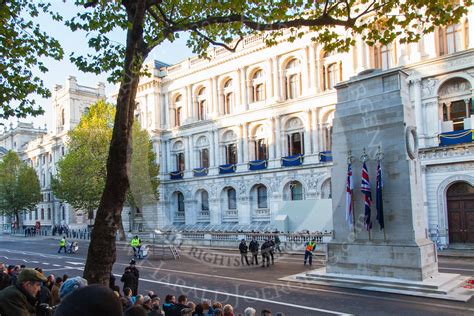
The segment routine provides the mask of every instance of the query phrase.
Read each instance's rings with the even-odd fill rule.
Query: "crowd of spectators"
[[[257,316],[257,310],[250,306],[239,312],[235,311],[232,305],[204,299],[199,302],[189,301],[187,295],[179,295],[177,299],[175,295],[169,294],[165,296],[163,302],[152,290],[145,293],[138,293],[138,275],[136,282],[129,284],[122,279],[124,283],[123,292],[115,283],[115,277],[111,275],[108,287],[99,285],[88,285],[88,281],[81,277],[55,276],[51,274],[46,277],[41,268],[30,269],[22,265],[7,265],[0,263],[0,316],[26,316],[30,315],[43,316],[97,316],[101,315],[148,316],[232,316],[236,315],[249,316]],[[268,309],[262,309],[259,315],[264,316],[271,316],[272,312]],[[133,264],[126,268],[126,273],[133,275]],[[283,315],[281,312],[274,315]]]

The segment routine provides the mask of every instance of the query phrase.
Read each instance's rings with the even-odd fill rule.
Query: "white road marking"
[[[39,261],[38,261],[37,261],[34,260],[29,262],[33,263],[39,263]]]
[[[62,266],[58,264],[53,264],[53,266],[58,267]]]
[[[316,307],[305,306],[294,304],[277,301],[270,300],[249,296],[240,295],[231,293],[195,287],[175,284],[173,283],[164,282],[153,280],[141,278],[139,279],[142,281],[176,287],[184,288],[188,289],[211,293],[223,295],[240,298],[244,299],[257,301],[279,305],[295,308],[314,311],[321,312],[338,315],[353,315],[341,312],[323,309],[315,308]],[[113,275],[121,276],[117,274]]]
[[[79,262],[75,262],[65,261],[65,263],[67,263],[75,265],[84,265],[84,263]]]
[[[50,263],[43,262],[42,264],[45,265],[50,265]]]

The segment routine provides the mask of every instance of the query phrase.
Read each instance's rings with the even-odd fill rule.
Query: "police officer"
[[[312,239],[312,240],[305,243],[305,250],[304,261],[304,266],[309,258],[309,264],[311,267],[312,263],[312,259],[313,251],[314,251],[316,247],[315,238]]]
[[[239,249],[241,256],[241,261],[242,267],[244,264],[244,258],[245,260],[245,261],[248,266],[250,265],[248,259],[247,255],[248,251],[248,247],[246,244],[246,243],[245,239],[242,239],[240,244],[239,245]]]
[[[66,238],[64,235],[61,240],[59,242],[59,246],[60,246],[58,250],[58,253],[62,252],[61,251],[61,249],[64,249],[64,253],[68,252],[66,250]]]
[[[273,239],[274,238],[269,237],[268,240],[269,245],[269,249],[268,253],[271,259],[271,263],[273,266],[274,262],[274,257],[275,247],[275,243]]]
[[[138,236],[135,236],[131,241],[131,246],[133,250],[134,254],[134,257],[140,257],[140,253],[141,243],[140,238],[139,240]]]
[[[271,245],[268,239],[262,244],[261,248],[262,260],[262,267],[265,267],[265,261],[267,264],[266,266],[269,267],[270,265],[269,261],[270,259],[270,253]]]
[[[259,244],[258,242],[255,238],[255,236],[253,236],[251,241],[249,244],[249,249],[252,254],[252,258],[251,263],[253,265],[255,260],[255,264],[258,265],[258,256]]]

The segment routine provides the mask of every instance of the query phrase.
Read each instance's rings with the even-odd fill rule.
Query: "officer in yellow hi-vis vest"
[[[309,264],[311,267],[312,263],[312,259],[313,251],[315,250],[316,246],[315,238],[312,239],[312,240],[305,243],[305,250],[304,261],[304,266],[309,258]]]
[[[140,253],[141,243],[140,239],[137,237],[139,236],[135,236],[131,241],[131,246],[134,252],[134,257],[140,257]]]
[[[58,250],[58,253],[62,252],[61,251],[61,249],[64,249],[64,253],[68,252],[66,250],[66,238],[64,235],[61,240],[59,242],[59,246],[60,246]]]

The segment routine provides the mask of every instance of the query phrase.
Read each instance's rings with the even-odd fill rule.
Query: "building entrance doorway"
[[[457,182],[449,187],[447,193],[448,222],[449,232],[449,243],[474,243],[474,187],[465,182]]]

